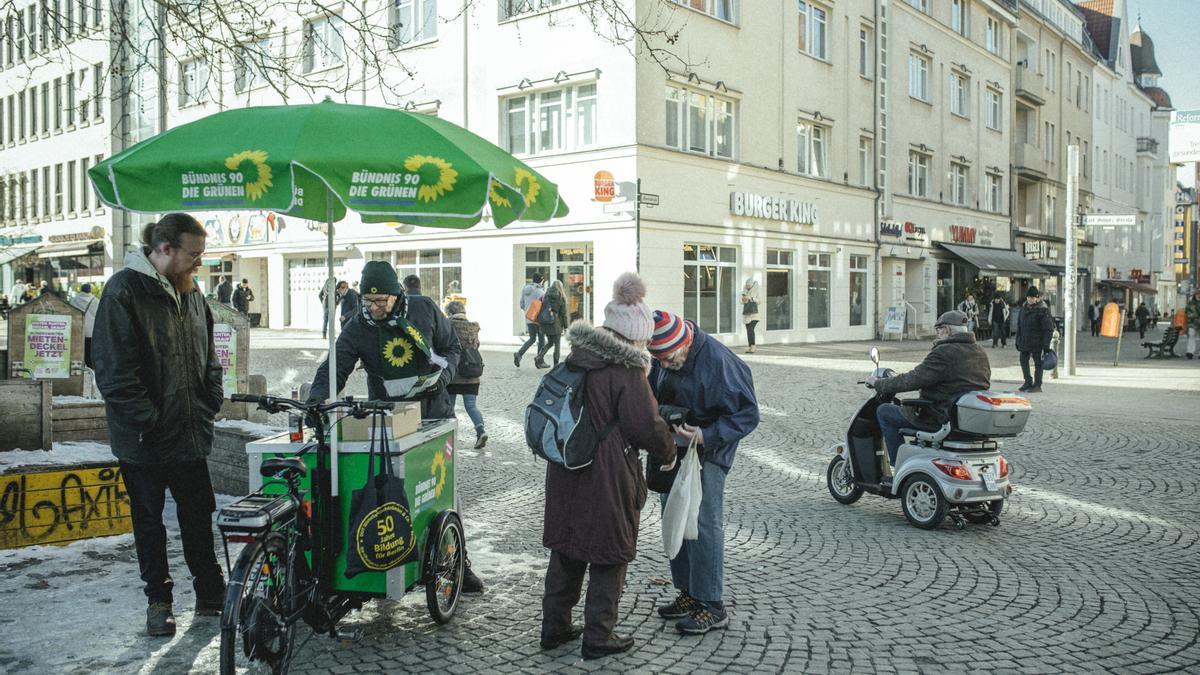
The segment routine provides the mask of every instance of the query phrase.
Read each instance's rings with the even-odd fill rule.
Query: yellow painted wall
[[[80,539],[132,532],[128,496],[118,467],[114,465],[30,471],[26,473],[0,475],[0,549],[22,547],[36,544],[65,543]]]

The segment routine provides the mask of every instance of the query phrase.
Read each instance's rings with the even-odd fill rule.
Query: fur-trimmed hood
[[[590,370],[600,368],[607,364],[614,364],[632,368],[648,370],[651,364],[651,357],[649,352],[623,340],[607,329],[594,327],[587,321],[580,319],[571,324],[567,333],[567,339],[573,348],[569,358],[575,363]]]

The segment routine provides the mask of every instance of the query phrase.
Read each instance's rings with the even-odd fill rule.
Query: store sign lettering
[[[903,235],[903,226],[901,223],[893,221],[885,221],[880,223],[879,231],[881,235],[899,237]]]
[[[768,196],[747,192],[731,192],[730,197],[730,210],[733,215],[789,222],[799,224],[815,225],[817,221],[817,206],[813,203],[790,199]]]
[[[906,240],[924,242],[926,239],[926,229],[922,226],[917,225],[909,220],[904,223],[904,231]]]
[[[957,225],[951,225],[950,229],[952,241],[956,243],[973,244],[976,242],[976,230],[972,227]]]

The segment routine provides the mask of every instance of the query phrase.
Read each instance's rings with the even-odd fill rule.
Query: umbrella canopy
[[[433,227],[470,228],[482,218],[485,203],[490,205],[495,224],[501,228],[517,219],[543,221],[567,215],[569,209],[559,196],[557,186],[497,146],[452,123],[427,115],[377,107],[336,103],[328,100],[317,104],[255,107],[225,111],[165,131],[93,166],[88,172],[103,202],[130,211],[156,213],[174,211],[234,210],[267,210],[313,220],[343,220],[348,209],[358,212],[365,222],[400,222]]]

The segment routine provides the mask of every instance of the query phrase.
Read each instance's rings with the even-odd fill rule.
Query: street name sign
[[[1089,226],[1131,226],[1136,225],[1136,215],[1092,214],[1084,215],[1084,225]]]

